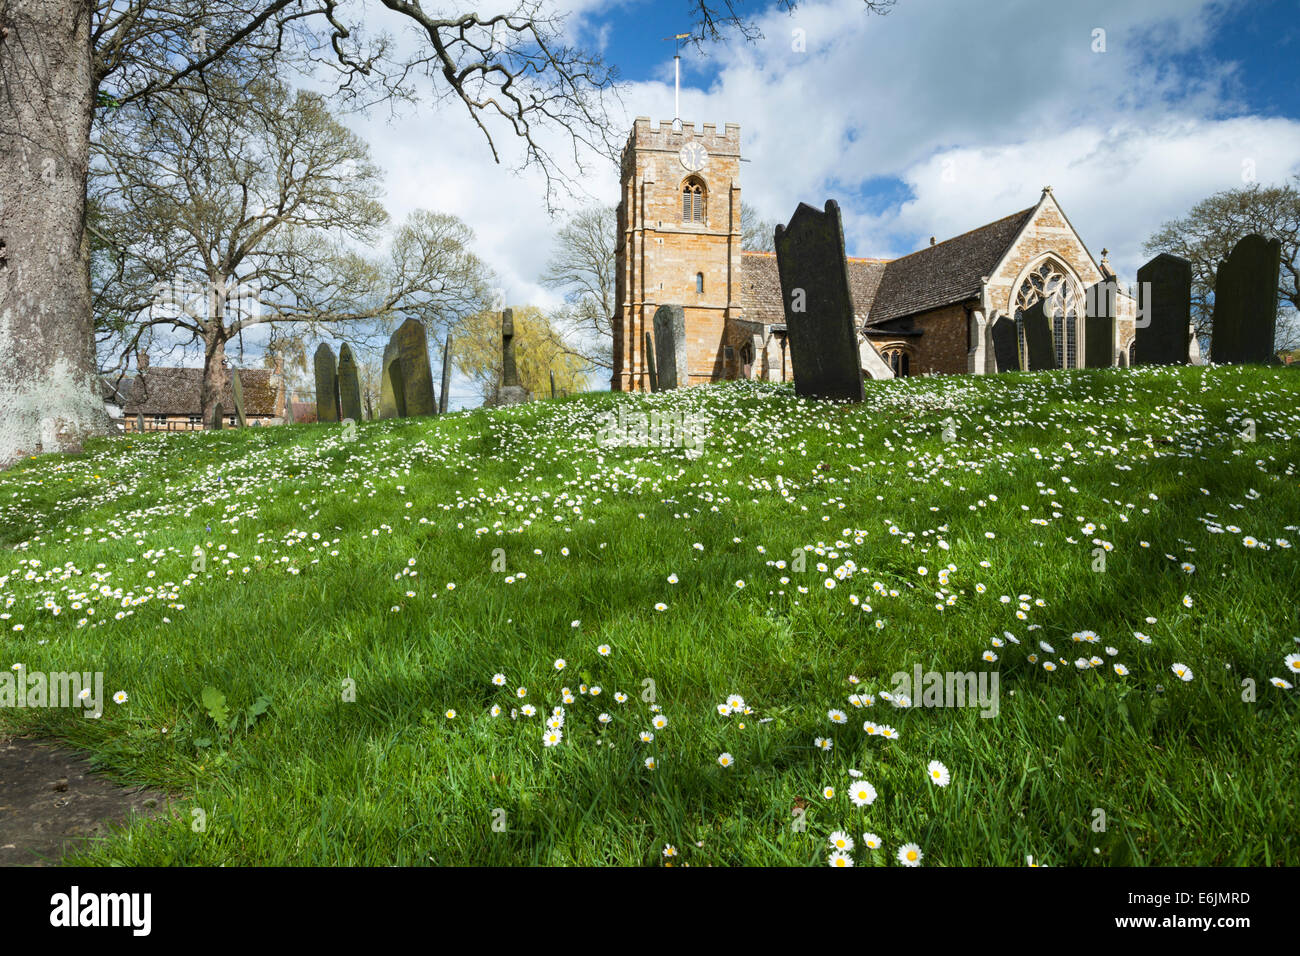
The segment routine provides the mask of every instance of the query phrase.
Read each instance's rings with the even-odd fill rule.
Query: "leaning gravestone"
[[[1027,357],[1026,369],[1032,372],[1058,369],[1050,316],[1048,312],[1049,299],[1041,299],[1022,313],[1022,325]]]
[[[285,393],[284,412],[284,420],[286,424],[295,424],[295,419],[293,404],[293,396],[287,389]]]
[[[137,426],[137,431],[141,433],[145,432],[145,419],[143,413],[138,413],[136,422]]]
[[[1279,239],[1267,239],[1258,234],[1251,234],[1240,240],[1217,271],[1210,354],[1216,364],[1266,363],[1275,361],[1275,338],[1281,246]]]
[[[807,397],[863,401],[865,395],[845,255],[840,209],[834,200],[826,201],[824,213],[800,202],[788,226],[776,225],[775,244],[796,394]]]
[[[224,426],[224,407],[218,402],[213,409],[209,424],[209,428],[213,430],[221,430]]]
[[[689,385],[689,370],[686,350],[684,309],[681,305],[664,305],[658,306],[653,318],[654,340],[653,347],[657,368],[657,386],[655,390],[662,391],[671,390]]]
[[[994,322],[991,331],[996,368],[998,372],[1020,371],[1020,354],[1016,326],[1012,319],[1003,315]]]
[[[1084,324],[1084,343],[1083,368],[1106,368],[1114,366],[1117,337],[1117,306],[1118,284],[1112,279],[1097,283],[1088,289],[1085,297],[1086,305]]]
[[[445,341],[441,374],[442,378],[439,406],[439,414],[446,414],[448,410],[451,363],[452,336],[448,335]]]
[[[381,369],[380,419],[385,419],[406,416],[404,393],[398,347],[394,336],[386,346],[382,358]]]
[[[1204,365],[1201,351],[1199,339],[1194,328],[1189,326],[1188,334],[1189,340],[1189,362],[1193,365]]]
[[[358,374],[354,357],[349,346],[345,343],[340,348],[337,374],[340,414],[343,419],[351,419],[355,421],[362,421],[362,409]]]
[[[653,335],[651,330],[646,330],[644,334],[645,345],[644,360],[648,371],[650,392],[659,392],[658,375],[655,353]]]
[[[1137,271],[1138,295],[1138,314],[1135,326],[1135,348],[1132,365],[1157,364],[1187,364],[1189,357],[1187,331],[1190,321],[1192,274],[1192,265],[1188,260],[1162,252]]]
[[[317,422],[339,422],[339,416],[337,398],[337,368],[334,352],[323,342],[315,352],[314,361],[317,413]]]
[[[423,323],[410,317],[398,328],[393,340],[397,345],[406,416],[423,416],[434,415],[438,412],[433,391],[433,382],[427,344],[427,332]]]
[[[239,369],[236,369],[231,372],[230,382],[235,411],[239,427],[242,428],[247,426],[242,391],[242,386]]]

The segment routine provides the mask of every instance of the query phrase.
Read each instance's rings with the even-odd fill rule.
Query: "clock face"
[[[691,142],[684,145],[679,152],[680,161],[683,167],[692,172],[697,172],[705,167],[708,157],[707,151],[700,142]]]

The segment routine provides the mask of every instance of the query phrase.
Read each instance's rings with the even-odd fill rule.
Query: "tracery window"
[[[1079,368],[1079,345],[1080,323],[1083,312],[1081,290],[1058,261],[1048,258],[1026,276],[1017,293],[1015,305],[1015,318],[1022,355],[1024,351],[1023,314],[1043,299],[1048,301],[1044,309],[1052,319],[1052,328],[1058,366],[1062,368]]]
[[[910,358],[906,350],[900,347],[884,349],[881,354],[883,359],[890,367],[895,377],[907,377],[910,373]]]
[[[699,179],[693,177],[684,182],[682,196],[682,214],[683,222],[705,223],[705,192],[703,184]]]

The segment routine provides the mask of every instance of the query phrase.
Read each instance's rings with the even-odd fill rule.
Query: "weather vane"
[[[675,95],[673,129],[679,131],[681,127],[680,114],[680,41],[691,37],[691,33],[680,33],[671,37],[663,38],[664,41],[673,40],[675,44],[674,64],[675,68]]]

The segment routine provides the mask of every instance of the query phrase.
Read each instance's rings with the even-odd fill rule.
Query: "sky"
[[[849,255],[896,257],[1032,205],[1048,184],[1095,257],[1105,248],[1122,280],[1133,281],[1147,236],[1214,192],[1250,183],[1279,184],[1300,173],[1300,4],[1295,0],[1105,0],[1063,3],[1022,0],[899,0],[886,16],[872,15],[859,0],[804,0],[791,12],[776,3],[740,3],[764,36],[682,49],[681,117],[696,123],[739,123],[742,143],[741,195],[766,219],[786,222],[800,201],[820,206],[830,197],[840,202]],[[619,183],[614,162],[597,156],[555,213],[548,212],[541,174],[518,168],[524,155],[517,142],[499,135],[500,164],[459,103],[435,100],[432,80],[420,78],[422,103],[393,120],[385,110],[347,121],[369,141],[387,176],[387,206],[396,221],[418,206],[458,215],[476,231],[475,250],[495,271],[505,303],[552,306],[558,294],[538,284],[564,213],[589,202],[616,203]],[[635,116],[672,120],[674,43],[662,39],[693,28],[687,0],[561,0],[546,5],[565,14],[566,37],[616,66],[624,83],[611,137],[622,143]],[[393,31],[401,44],[416,42],[401,18],[381,10],[368,27]],[[453,405],[478,402],[462,382],[453,389]]]

